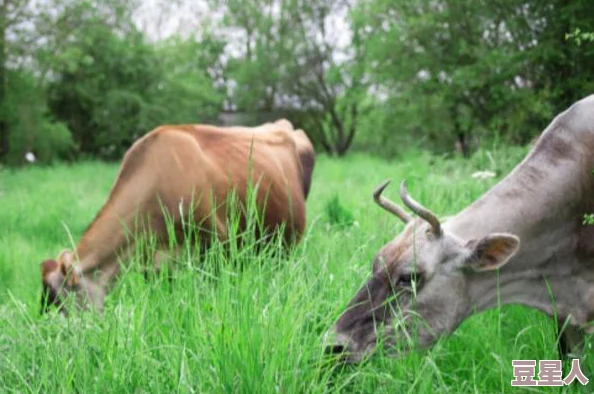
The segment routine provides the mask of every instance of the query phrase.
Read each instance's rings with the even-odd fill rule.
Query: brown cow
[[[262,235],[270,235],[273,231],[282,230],[282,235],[288,246],[298,243],[306,226],[306,212],[305,201],[309,192],[315,157],[311,142],[302,130],[294,130],[290,122],[284,119],[257,127],[218,127],[207,125],[182,125],[162,126],[148,133],[133,144],[124,157],[118,176],[106,202],[78,243],[75,251],[64,251],[54,260],[46,260],[41,265],[43,290],[42,310],[53,304],[66,314],[63,301],[68,293],[75,293],[78,306],[102,310],[104,298],[120,272],[118,259],[133,248],[133,239],[127,231],[147,231],[156,238],[162,250],[168,244],[167,221],[174,224],[176,241],[185,241],[182,223],[190,214],[200,229],[197,237],[199,245],[207,245],[211,239],[225,240],[228,236],[229,208],[237,208],[240,216],[240,232],[244,230],[246,219],[245,211],[248,200],[248,188],[254,192],[257,209],[263,222]],[[157,255],[154,263],[161,263]],[[237,199],[230,200],[232,193]]]
[[[583,332],[594,332],[590,324],[594,319],[594,226],[583,225],[584,215],[594,212],[594,94],[576,103],[556,117],[544,131],[528,156],[505,178],[467,208],[442,223],[436,215],[410,197],[403,181],[400,192],[403,203],[419,217],[414,218],[395,203],[381,195],[388,183],[381,184],[374,193],[374,199],[384,209],[400,218],[406,225],[402,233],[386,244],[376,255],[369,280],[354,297],[331,331],[329,337],[334,337],[329,350],[340,353],[346,352],[349,360],[356,361],[373,351],[379,342],[390,353],[396,353],[398,347],[406,352],[411,346],[430,347],[438,339],[451,333],[469,316],[502,304],[521,304],[538,309],[557,319],[562,330],[561,343],[562,353],[581,352]]]

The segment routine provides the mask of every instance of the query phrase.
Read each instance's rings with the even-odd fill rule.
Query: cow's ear
[[[486,271],[498,269],[507,263],[516,253],[519,249],[520,245],[520,241],[518,237],[514,235],[506,233],[494,233],[486,236],[478,241],[471,241],[467,244],[468,254],[464,260],[463,265],[466,268],[470,268],[476,271]]]
[[[59,254],[58,259],[59,267],[61,271],[63,276],[67,279],[68,286],[73,287],[79,284],[79,278],[74,269],[75,261],[75,256],[73,252],[68,250],[64,250]]]

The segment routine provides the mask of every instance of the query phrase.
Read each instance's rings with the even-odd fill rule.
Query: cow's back
[[[158,175],[158,194],[169,210],[177,214],[179,203],[193,201],[195,205],[195,220],[217,226],[222,232],[230,207],[227,203],[232,190],[243,205],[248,198],[248,189],[257,190],[256,199],[267,231],[274,229],[282,224],[286,224],[285,237],[288,241],[294,237],[299,238],[305,228],[305,203],[300,164],[294,140],[287,130],[277,130],[253,133],[248,129],[224,129],[211,126],[189,125],[162,127],[152,132],[151,153],[147,153],[147,159],[153,161],[153,169]],[[241,230],[245,227],[246,218],[240,215]],[[160,163],[154,163],[158,157]]]

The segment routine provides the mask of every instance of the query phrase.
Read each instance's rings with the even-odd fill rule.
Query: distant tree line
[[[237,111],[245,114],[282,113],[308,132],[319,150],[340,157],[354,148],[392,157],[413,146],[441,152],[453,151],[455,145],[467,156],[477,144],[494,141],[521,145],[534,137],[556,113],[594,90],[594,36],[589,31],[594,22],[590,1],[474,0],[201,0],[208,12],[194,15],[196,22],[182,32],[155,41],[139,25],[135,16],[142,2],[138,0],[3,0],[0,6],[0,162],[15,165],[22,163],[26,152],[33,152],[41,162],[89,157],[117,160],[133,140],[162,123],[218,123],[221,111]],[[164,12],[184,2],[158,2]]]
[[[49,0],[42,2],[27,0],[4,0],[0,13],[0,51],[3,55],[0,62],[0,160],[10,164],[22,163],[25,152],[32,151],[42,162],[58,158],[97,157],[116,160],[134,140],[159,124],[202,121],[215,119],[224,98],[222,90],[215,85],[215,77],[210,71],[219,61],[224,45],[204,30],[199,39],[174,37],[152,43],[133,21],[132,15],[138,4],[122,0]]]

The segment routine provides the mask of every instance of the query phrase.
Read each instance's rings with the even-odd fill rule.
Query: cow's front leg
[[[583,355],[584,343],[584,334],[582,330],[578,327],[567,325],[561,333],[561,328],[559,328],[560,337],[559,340],[558,347],[561,358],[571,359],[575,358],[579,358]]]

